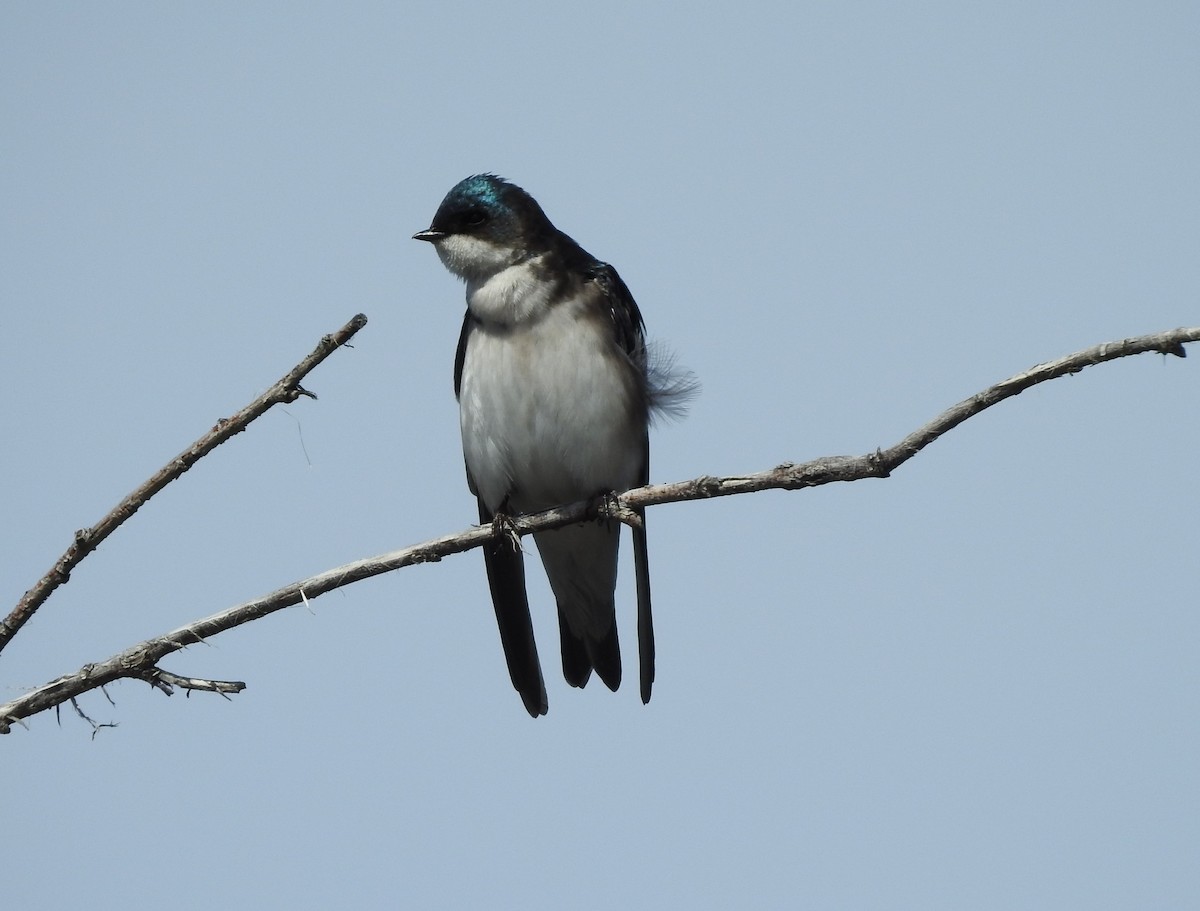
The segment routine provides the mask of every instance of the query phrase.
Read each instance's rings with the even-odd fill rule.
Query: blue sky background
[[[0,657],[0,701],[145,638],[321,570],[467,527],[475,512],[464,481],[450,376],[463,293],[426,245],[410,241],[457,179],[491,169],[528,188],[558,226],[622,271],[650,326],[704,382],[689,419],[653,436],[653,480],[735,473],[890,444],[952,403],[1028,366],[1100,342],[1200,322],[1200,8],[1192,3],[742,3],[705,9],[637,3],[594,6],[463,4],[5,4],[0,11],[0,239],[3,597],[11,605],[84,527],[220,417],[242,406],[358,310],[372,322],[306,382],[321,398],[275,410],[171,486],[91,556]],[[553,605],[541,571],[529,573],[551,714],[533,722],[508,683],[478,553],[371,580],[215,639],[164,662],[174,672],[248,681],[240,697],[170,697],[127,681],[82,702],[110,731],[46,713],[0,741],[5,901],[10,908],[121,907],[147,891],[176,909],[453,907],[1182,908],[1200,905],[1200,684],[1196,595],[1200,348],[1185,361],[1144,355],[1037,388],[959,427],[889,479],[656,508],[649,514],[659,653],[655,700],[643,708],[635,688],[570,690],[558,672]],[[618,596],[626,653],[634,648],[632,577],[624,571]]]

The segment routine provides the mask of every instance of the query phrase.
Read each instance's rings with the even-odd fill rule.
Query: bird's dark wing
[[[510,539],[505,536],[485,544],[483,549],[490,590],[503,648],[511,680],[532,718],[547,714],[548,702],[534,636],[525,583],[523,555]],[[485,505],[482,499],[478,499],[480,524],[492,524],[495,516]],[[472,489],[476,486],[468,476]]]
[[[612,323],[614,340],[636,369],[644,372],[646,368],[644,320],[630,291],[615,269],[606,263],[595,262],[588,271],[589,276],[603,291]],[[655,652],[648,559],[648,547],[644,510],[637,510],[643,525],[633,529],[633,545],[638,608],[639,663],[640,693],[644,704],[650,700],[655,673]],[[649,445],[648,432],[643,433],[643,458],[638,480],[641,486],[649,483]],[[645,407],[649,408],[649,395],[644,375],[640,387],[646,391]]]
[[[644,322],[639,309],[630,291],[615,269],[607,263],[595,261],[587,271],[588,278],[596,283],[604,294],[613,328],[614,342],[644,370]]]
[[[653,681],[655,677],[655,643],[652,616],[645,509],[638,509],[637,513],[641,521],[641,525],[632,529],[638,612],[639,662],[640,694],[644,704],[650,701]],[[639,482],[643,486],[649,483],[649,448],[647,435],[644,446],[644,455]]]
[[[456,352],[453,381],[455,398],[458,398],[460,391],[462,374],[469,335],[471,330],[478,322],[468,309],[464,317]]]

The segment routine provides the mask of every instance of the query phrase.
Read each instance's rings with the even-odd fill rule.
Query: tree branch
[[[633,510],[661,504],[774,489],[793,490],[836,482],[885,477],[942,435],[978,413],[1033,386],[1110,360],[1150,352],[1186,357],[1184,343],[1200,341],[1200,326],[1173,330],[1096,346],[1033,368],[994,385],[957,404],[889,448],[858,456],[830,456],[799,464],[787,463],[755,474],[717,478],[705,476],[686,481],[635,488],[618,496],[578,502],[537,514],[513,517],[512,529],[521,536],[602,516],[624,520]],[[157,663],[166,656],[212,636],[358,581],[418,563],[432,562],[480,546],[494,537],[492,524],[434,539],[414,546],[331,569],[138,644],[102,662],[85,666],[78,672],[58,678],[0,707],[0,733],[7,733],[11,723],[71,700],[83,693],[122,678],[135,678],[227,693],[239,691],[243,684],[183,678],[158,669]]]
[[[300,381],[335,350],[348,342],[368,322],[364,314],[358,314],[333,334],[324,336],[313,351],[257,398],[230,417],[219,419],[213,427],[126,497],[94,526],[76,532],[72,543],[46,574],[26,592],[8,616],[0,624],[0,652],[57,588],[68,581],[72,570],[92,551],[151,498],[218,446],[241,431],[276,404],[295,402],[302,395],[315,399],[316,395],[301,387]]]

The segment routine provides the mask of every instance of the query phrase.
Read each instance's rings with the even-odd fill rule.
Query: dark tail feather
[[[619,688],[622,677],[622,667],[614,609],[613,621],[607,634],[601,639],[591,640],[586,643],[589,657],[598,675],[610,690],[615,691]]]
[[[583,640],[571,632],[561,606],[558,606],[558,612],[563,672],[565,678],[569,685],[580,688],[584,687],[590,678],[593,667]]]
[[[523,556],[506,538],[490,542],[483,547],[489,585],[510,678],[530,715],[535,718],[548,712],[548,702],[535,642],[525,586]],[[492,523],[493,517],[480,499],[479,510],[481,523]]]
[[[583,688],[590,678],[593,669],[611,691],[618,690],[622,676],[622,670],[618,636],[615,621],[602,639],[591,640],[575,635],[570,629],[561,606],[559,606],[559,623],[564,677],[571,686]]]
[[[641,698],[644,704],[650,701],[653,682],[655,677],[655,646],[651,606],[647,535],[644,510],[639,510],[638,514],[642,521],[642,527],[633,529],[633,540],[638,612],[639,664],[640,690]]]

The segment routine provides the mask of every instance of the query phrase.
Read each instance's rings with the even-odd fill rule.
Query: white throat
[[[483,322],[509,325],[515,325],[535,319],[546,311],[553,288],[553,284],[541,280],[538,274],[539,257],[506,267],[483,281],[467,280],[467,302],[471,313]]]
[[[552,288],[538,278],[542,255],[522,260],[516,251],[465,235],[450,235],[436,244],[438,254],[447,269],[465,281],[468,308],[482,322],[512,326],[533,319],[546,310]]]

